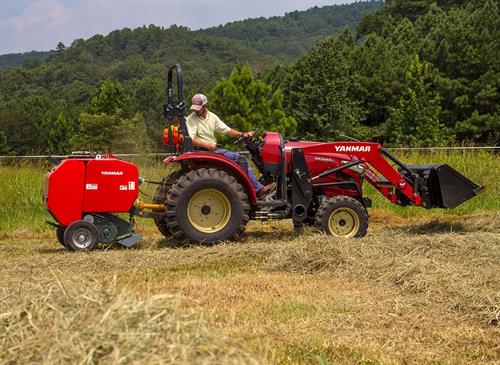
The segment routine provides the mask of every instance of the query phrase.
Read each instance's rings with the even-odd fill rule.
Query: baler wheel
[[[174,236],[185,244],[196,243],[212,243],[225,240],[239,240],[249,219],[249,208],[247,195],[242,186],[234,177],[223,171],[212,168],[202,168],[191,171],[183,176],[174,184],[168,197],[166,218],[169,230]]]
[[[316,216],[315,226],[324,232],[334,236],[347,238],[356,237],[362,237],[366,235],[368,226],[368,215],[362,204],[357,200],[348,196],[335,196],[337,197],[327,198],[321,203]]]
[[[65,229],[60,226],[59,225],[56,229],[56,237],[59,243],[61,243],[62,246],[66,247],[64,240],[64,235]]]
[[[99,234],[97,228],[92,224],[88,222],[82,221],[76,221],[67,227],[64,233],[64,239],[65,245],[69,250],[76,251],[92,251],[97,247],[99,239]]]
[[[173,184],[181,177],[183,172],[182,170],[178,170],[173,172],[162,180],[162,184],[158,186],[154,195],[153,200],[153,204],[162,204],[166,205],[168,194]],[[162,217],[155,216],[154,221],[159,231],[167,238],[171,237],[172,235],[169,231],[165,216],[160,216]]]

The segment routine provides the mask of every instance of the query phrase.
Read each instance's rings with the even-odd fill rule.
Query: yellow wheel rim
[[[214,233],[219,231],[227,225],[230,219],[231,213],[231,206],[228,198],[219,190],[208,188],[199,191],[193,195],[188,204],[187,210],[189,222],[198,230],[205,233]]]
[[[342,207],[334,210],[331,214],[328,221],[328,227],[331,234],[335,236],[344,237],[354,237],[359,230],[360,226],[360,221],[359,217],[354,210],[346,207]]]

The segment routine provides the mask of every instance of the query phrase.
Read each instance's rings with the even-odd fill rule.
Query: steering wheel
[[[259,129],[257,126],[253,131],[253,136],[248,138],[244,136],[239,137],[234,143],[234,144],[239,145],[244,142],[251,140],[255,134],[256,135],[258,133]]]

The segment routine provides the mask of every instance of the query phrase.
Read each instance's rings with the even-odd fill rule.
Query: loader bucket
[[[484,191],[484,187],[479,186],[446,164],[440,165],[416,166],[406,166],[411,170],[416,173],[422,178],[423,186],[421,193],[422,198],[427,208],[445,208],[447,209],[456,207],[471,198],[479,194]]]

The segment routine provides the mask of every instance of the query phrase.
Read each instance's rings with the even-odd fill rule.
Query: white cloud
[[[22,14],[0,21],[0,54],[33,50],[53,50],[60,40],[68,46],[75,38],[88,38],[95,34],[106,34],[115,29],[126,27],[132,28],[153,24],[167,27],[173,24],[185,25],[193,29],[204,28],[251,17],[281,15],[292,10],[303,10],[316,5],[321,6],[336,3],[352,2],[352,0],[290,0],[286,1],[278,0],[160,0],[125,1],[111,0],[82,0],[78,1],[58,0],[32,0]]]

